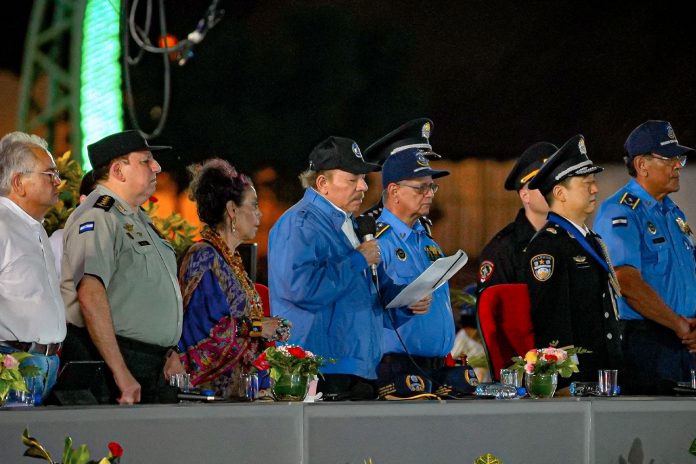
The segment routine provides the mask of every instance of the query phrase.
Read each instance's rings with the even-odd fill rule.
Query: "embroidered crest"
[[[657,231],[656,227],[650,222],[647,223],[647,228],[650,233],[654,235]]]
[[[101,195],[97,200],[94,205],[95,208],[99,208],[105,210],[105,211],[109,211],[114,204],[116,200],[112,197],[108,195]]]
[[[580,264],[584,263],[587,261],[587,257],[586,256],[578,255],[579,256],[574,256],[573,259],[575,263]]]
[[[93,231],[96,224],[92,221],[84,223],[80,225],[78,229],[79,230],[79,234],[80,234],[84,233],[82,232]]]
[[[428,245],[424,247],[424,249],[428,257],[431,261],[435,261],[443,256],[439,249],[436,246],[432,245]]]
[[[427,159],[422,152],[419,151],[416,157],[417,164],[423,167],[429,167],[429,163]]]
[[[580,139],[578,142],[578,149],[582,155],[587,155],[587,152],[584,140],[584,138],[580,138]]]
[[[396,257],[401,261],[405,261],[407,258],[407,256],[404,250],[400,248],[397,248],[395,251]]]
[[[421,133],[423,138],[429,139],[431,132],[431,126],[430,122],[425,122],[422,127]]]
[[[352,146],[352,150],[355,156],[360,159],[363,160],[363,157],[359,147],[357,144],[358,143],[353,142]]]
[[[627,217],[616,217],[612,218],[612,227],[627,227],[628,223]]]
[[[628,206],[632,209],[635,209],[639,202],[641,202],[639,198],[626,192],[621,198],[619,203]]]
[[[494,263],[492,261],[486,260],[481,263],[479,271],[479,279],[481,283],[486,282],[493,274],[495,267]]]
[[[546,281],[552,276],[554,268],[554,257],[548,254],[540,254],[531,258],[530,263],[531,268],[534,278],[539,281],[542,282]]]
[[[417,375],[406,375],[406,385],[409,390],[413,392],[421,392],[425,391],[425,384],[424,379]]]
[[[667,134],[670,140],[676,140],[676,136],[670,123],[667,127]]]
[[[128,224],[124,224],[124,229],[128,232],[130,233],[133,232],[134,226],[133,224],[127,223]]]

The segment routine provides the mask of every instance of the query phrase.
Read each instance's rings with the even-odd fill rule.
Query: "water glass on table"
[[[189,373],[179,373],[177,374],[173,374],[170,378],[170,385],[178,388],[181,392],[186,393],[190,392],[191,388],[191,382]]]
[[[513,385],[516,387],[522,387],[522,380],[519,374],[519,370],[512,368],[514,369],[500,369],[500,380],[502,384],[506,384]]]
[[[247,374],[241,374],[239,380],[239,385],[238,396],[241,401],[254,401],[258,398],[259,383],[258,374],[254,373],[249,373]]]
[[[601,396],[614,396],[618,395],[619,391],[617,376],[618,378],[618,371],[615,369],[602,369],[598,371],[598,394]]]

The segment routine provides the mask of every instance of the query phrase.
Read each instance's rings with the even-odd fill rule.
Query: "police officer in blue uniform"
[[[679,190],[679,175],[686,162],[686,156],[694,149],[679,145],[670,122],[649,120],[632,131],[624,145],[626,152],[625,163],[632,180],[603,202],[595,219],[594,226],[605,240],[621,286],[623,296],[619,301],[619,310],[624,336],[623,345],[628,377],[628,386],[635,393],[655,393],[659,378],[682,382],[689,379],[689,369],[695,367],[688,351],[696,349],[696,335],[694,331],[696,311],[696,262],[694,258],[694,236],[684,214],[668,195]]]
[[[591,353],[579,354],[579,373],[573,379],[596,382],[598,369],[617,368],[621,365],[620,337],[615,298],[620,289],[600,238],[585,225],[585,219],[594,211],[598,189],[593,175],[603,170],[588,158],[583,136],[577,135],[570,139],[546,161],[528,187],[539,190],[545,197],[549,206],[548,222],[529,243],[526,253],[526,283],[528,283],[536,347],[542,348],[557,340],[560,346],[573,345],[589,349]]]
[[[515,164],[509,174],[504,185],[506,190],[517,191],[523,206],[518,212],[515,220],[497,233],[481,252],[479,258],[479,277],[476,290],[480,293],[484,289],[492,285],[524,282],[525,265],[524,258],[524,250],[533,236],[546,222],[548,207],[544,198],[537,189],[529,189],[529,182],[535,177],[544,161],[559,149],[553,144],[546,142],[538,142],[526,149]]]

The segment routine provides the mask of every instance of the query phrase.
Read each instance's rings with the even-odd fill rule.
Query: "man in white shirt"
[[[55,383],[59,364],[57,353],[66,334],[65,310],[61,296],[58,278],[54,266],[54,256],[46,233],[41,223],[48,210],[57,202],[60,179],[55,163],[47,147],[46,141],[37,136],[13,131],[0,139],[0,351],[5,354],[20,351],[28,352],[33,355],[24,362],[38,367],[41,375],[28,382],[34,393],[35,398],[45,398]]]

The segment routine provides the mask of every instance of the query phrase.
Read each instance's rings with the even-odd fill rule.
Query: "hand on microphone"
[[[381,261],[381,252],[379,248],[378,240],[370,240],[362,243],[356,248],[365,258],[369,265],[378,265]]]
[[[423,315],[429,312],[430,307],[432,302],[432,295],[428,295],[415,303],[408,308],[416,315]]]

